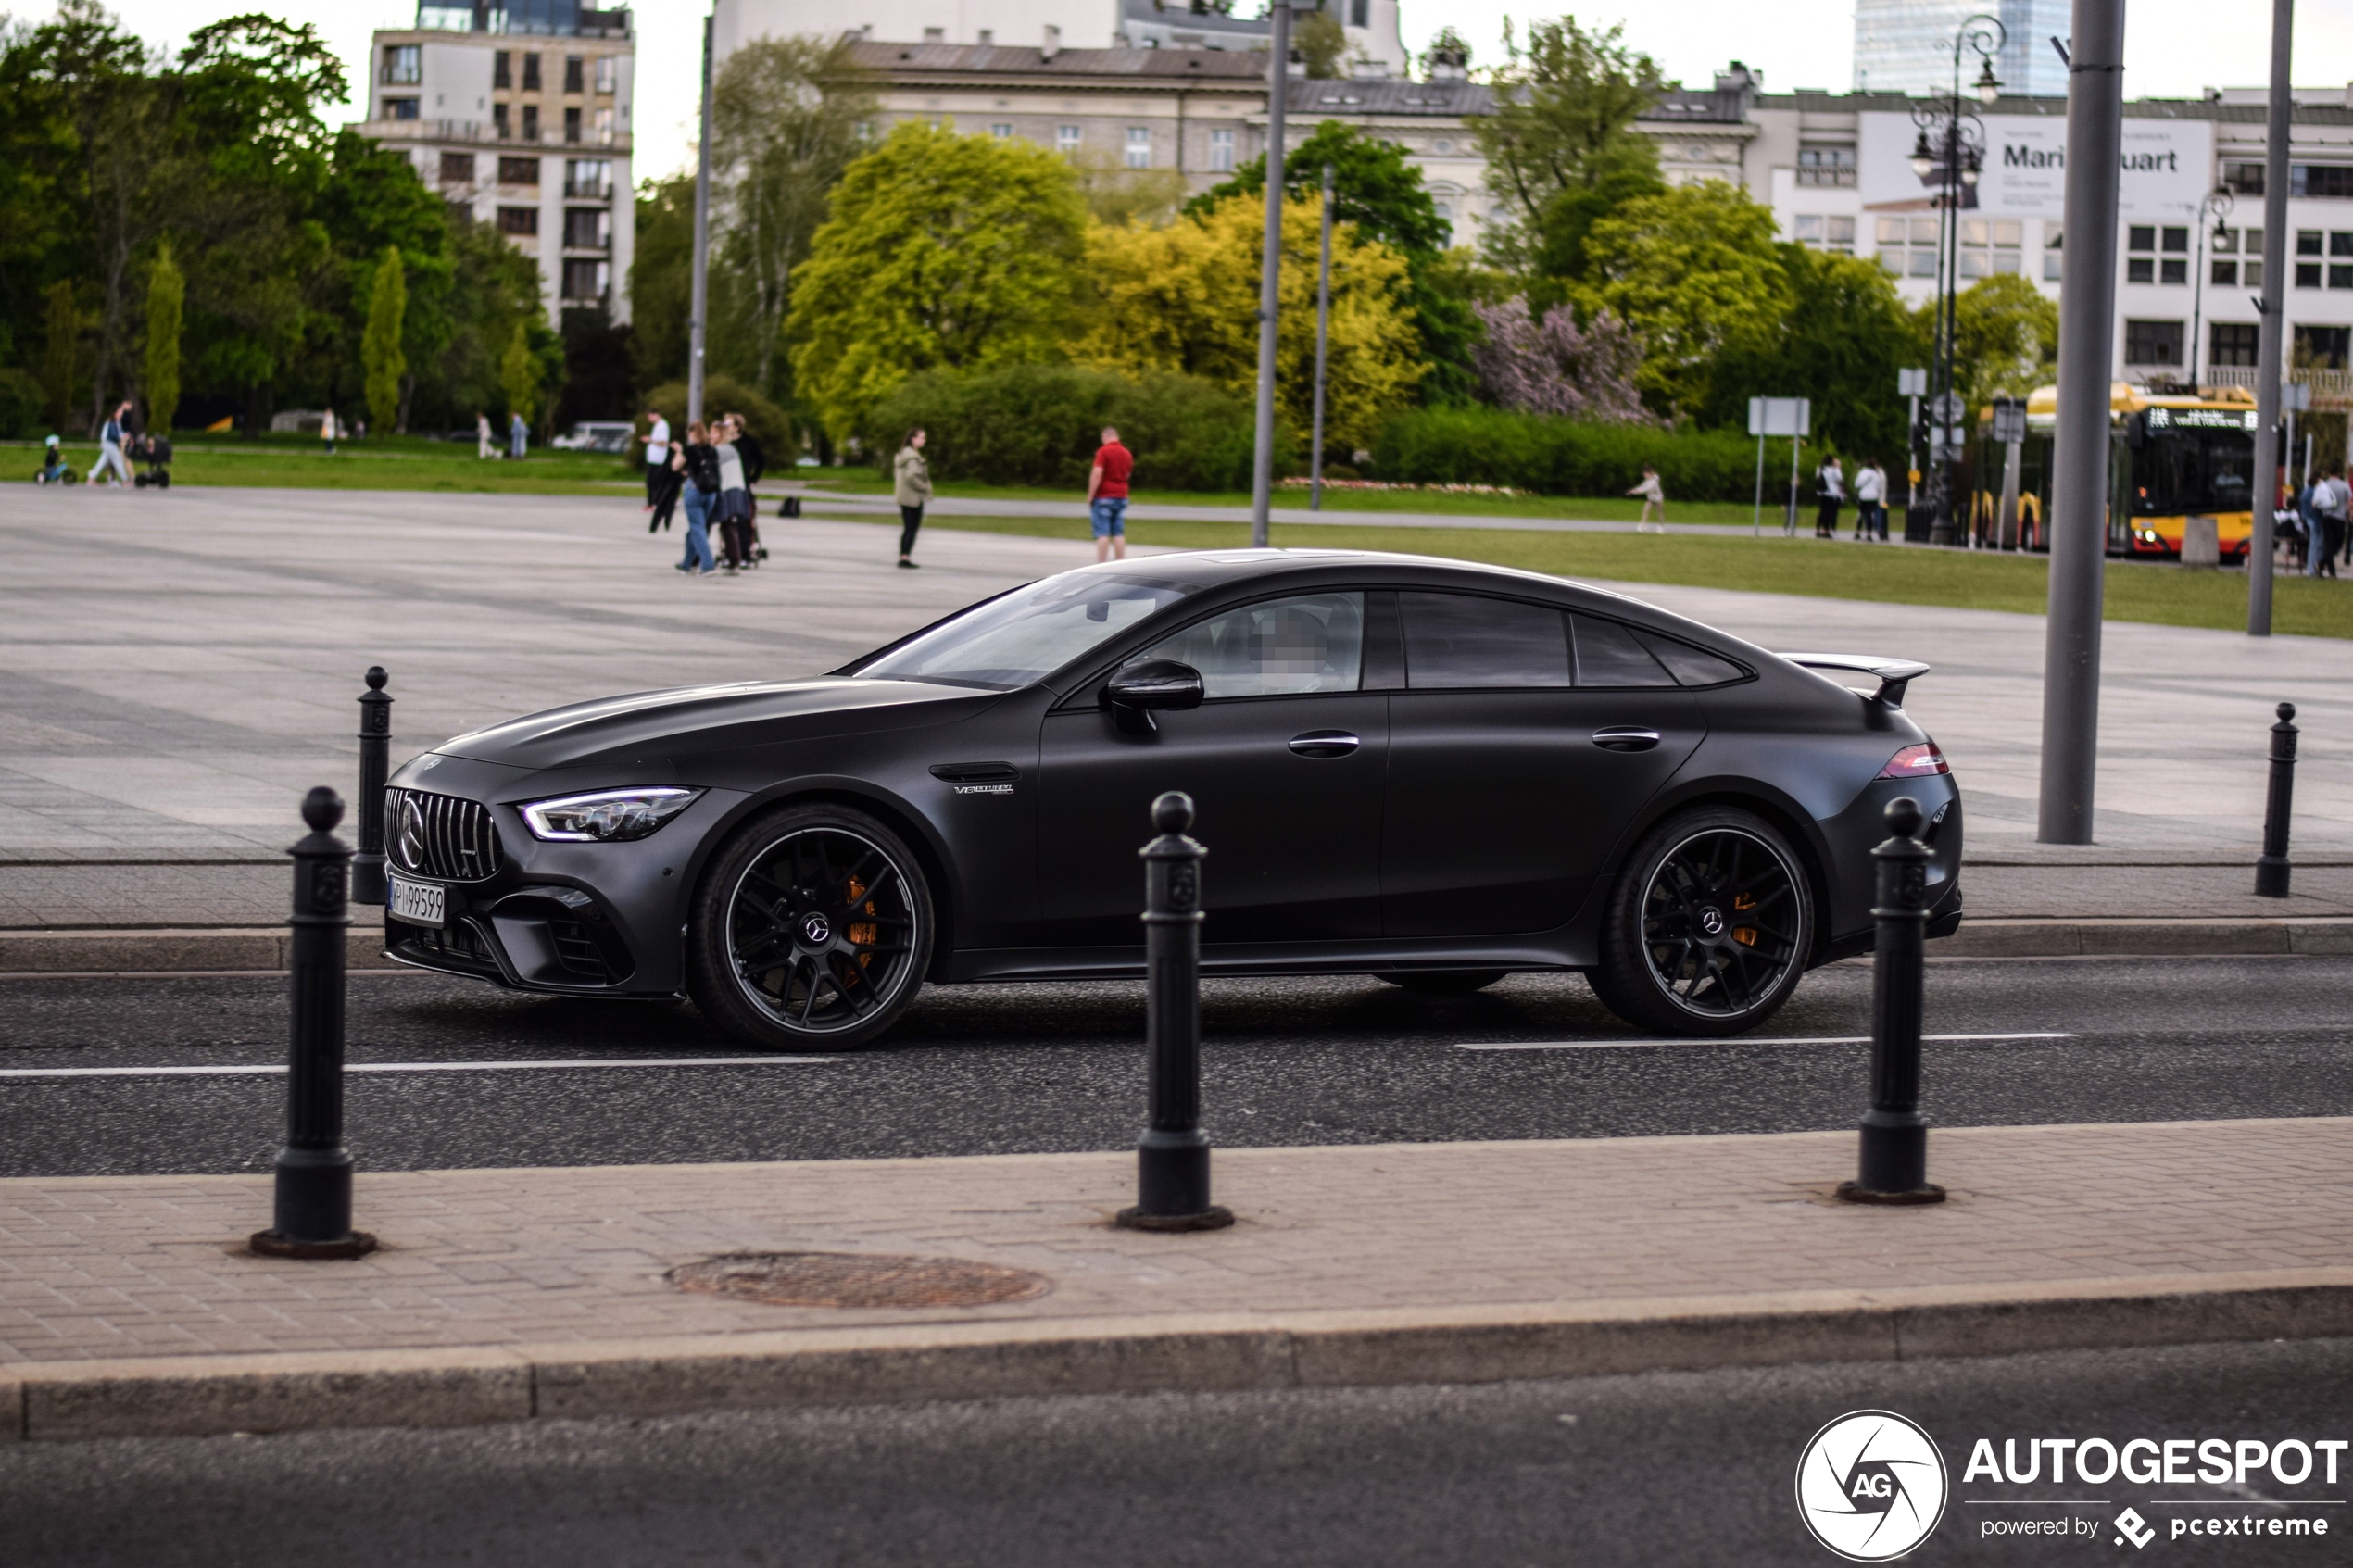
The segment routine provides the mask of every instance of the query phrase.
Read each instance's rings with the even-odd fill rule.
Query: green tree
[[[1998,274],[1982,279],[1955,296],[1955,360],[1957,387],[1972,409],[1998,395],[2021,395],[2056,380],[2059,307],[2032,282],[2017,274]],[[1933,335],[1933,301],[1917,314],[1922,342]]]
[[[848,38],[762,37],[732,53],[712,89],[713,174],[724,196],[719,260],[741,283],[742,323],[751,346],[755,384],[774,395],[780,332],[795,277],[825,215],[830,192],[862,149],[860,126],[875,112],[877,101],[867,76],[856,68]]]
[[[1906,450],[1905,407],[1893,394],[1899,368],[1925,363],[1925,340],[1920,323],[1901,301],[1892,277],[1873,260],[1784,245],[1778,248],[1788,306],[1778,324],[1731,345],[1719,356],[1710,377],[1706,423],[1742,428],[1751,396],[1804,396],[1811,399],[1813,436],[1844,456],[1889,461]]]
[[[145,306],[144,385],[149,431],[164,435],[170,433],[181,396],[181,366],[184,277],[174,259],[170,244],[159,245],[150,269]]]
[[[1295,19],[1290,38],[1293,49],[1305,65],[1305,75],[1312,80],[1328,80],[1340,78],[1349,45],[1344,27],[1331,11],[1320,10]]]
[[[1790,306],[1789,276],[1776,247],[1773,212],[1725,182],[1710,181],[1636,199],[1594,223],[1588,237],[1589,272],[1572,295],[1582,314],[1606,308],[1627,322],[1643,342],[1646,357],[1638,380],[1653,407],[1673,415],[1698,413],[1708,405],[1712,374],[1718,356],[1771,336],[1781,325]]]
[[[402,385],[407,370],[402,334],[407,305],[407,291],[399,249],[387,245],[375,270],[361,349],[366,405],[380,432],[397,429]]]
[[[1463,33],[1451,24],[1441,27],[1431,37],[1428,47],[1417,59],[1424,78],[1428,80],[1434,69],[1452,65],[1467,72],[1472,61],[1472,48]]]
[[[75,400],[82,321],[70,281],[61,280],[51,285],[46,294],[46,332],[41,381],[45,399],[44,416],[54,431],[62,432]]]
[[[518,320],[500,361],[499,380],[509,414],[521,416],[528,426],[537,410],[543,367],[532,348],[527,324]]]
[[[690,173],[645,182],[635,198],[635,248],[630,273],[634,332],[633,352],[637,384],[641,389],[684,379],[687,366],[693,234],[694,179]],[[729,282],[724,273],[715,273],[710,281],[715,289]]]
[[[1654,144],[1632,127],[1639,115],[1657,99],[1664,84],[1655,59],[1625,44],[1622,25],[1589,32],[1572,16],[1531,26],[1526,50],[1513,49],[1509,63],[1495,74],[1495,112],[1479,119],[1473,132],[1488,163],[1488,187],[1505,201],[1515,221],[1492,226],[1487,238],[1498,263],[1529,280],[1583,281],[1586,240],[1594,223],[1620,206],[1662,191]],[[1563,287],[1532,290],[1530,306],[1541,309]]]
[[[857,432],[865,411],[906,377],[921,370],[1039,361],[1052,357],[1075,301],[1087,215],[1070,164],[1045,148],[905,122],[845,173],[794,291],[787,319],[798,395],[837,439]]]

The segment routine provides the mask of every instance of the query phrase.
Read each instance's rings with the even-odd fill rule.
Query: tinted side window
[[[1724,659],[1670,638],[1645,633],[1637,634],[1642,642],[1683,686],[1706,686],[1742,679],[1745,672],[1740,667]]]
[[[1677,682],[1629,630],[1617,623],[1582,615],[1574,615],[1579,685],[1601,687],[1656,687],[1676,685]]]
[[[1399,596],[1403,616],[1409,688],[1523,687],[1565,687],[1572,684],[1564,613],[1556,609],[1508,600],[1456,594],[1404,592]]]
[[[1149,657],[1177,659],[1202,672],[1207,698],[1358,690],[1362,667],[1365,624],[1363,594],[1350,592],[1306,596],[1264,602],[1224,612],[1194,624],[1151,649]]]

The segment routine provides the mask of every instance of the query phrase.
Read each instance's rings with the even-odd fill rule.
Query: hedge
[[[1644,463],[1656,467],[1669,500],[1748,501],[1754,492],[1756,458],[1755,439],[1736,432],[1669,430],[1641,426],[1580,424],[1558,418],[1472,407],[1446,407],[1411,410],[1389,423],[1374,449],[1371,476],[1393,483],[1497,483],[1554,495],[1603,496],[1621,495],[1640,482]],[[1787,444],[1777,443],[1780,462],[1786,468]]]
[[[912,426],[927,431],[925,455],[934,478],[1083,490],[1103,425],[1114,425],[1136,456],[1135,485],[1152,490],[1232,491],[1250,487],[1254,419],[1251,403],[1202,378],[1167,371],[1134,378],[1063,366],[1017,366],[975,372],[933,371],[912,378],[882,402],[866,423],[863,445],[885,472]],[[1278,472],[1294,461],[1287,443],[1277,443]]]

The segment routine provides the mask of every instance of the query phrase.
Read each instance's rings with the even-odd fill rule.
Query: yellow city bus
[[[2222,560],[2244,562],[2254,528],[2250,499],[2257,410],[2253,392],[2236,387],[2203,390],[2196,394],[2154,394],[2128,383],[2111,384],[2111,456],[2107,553],[2119,557],[2178,558],[2187,518],[2213,516]],[[2027,401],[2028,427],[2020,456],[2020,545],[2027,549],[2046,549],[2057,403],[2055,386],[2032,391]],[[1982,409],[1969,449],[1972,515],[1982,537],[1991,537],[2002,487],[2004,449],[1991,438],[1991,407]]]

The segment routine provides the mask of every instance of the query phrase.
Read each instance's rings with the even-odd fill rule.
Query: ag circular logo
[[[1851,1562],[1878,1562],[1901,1557],[1923,1542],[1937,1527],[1948,1501],[1948,1474],[1941,1453],[1925,1431],[1906,1417],[1883,1411],[1861,1411],[1837,1418],[1821,1428],[1806,1445],[1796,1471],[1796,1498],[1802,1519],[1818,1542],[1833,1553]]]

